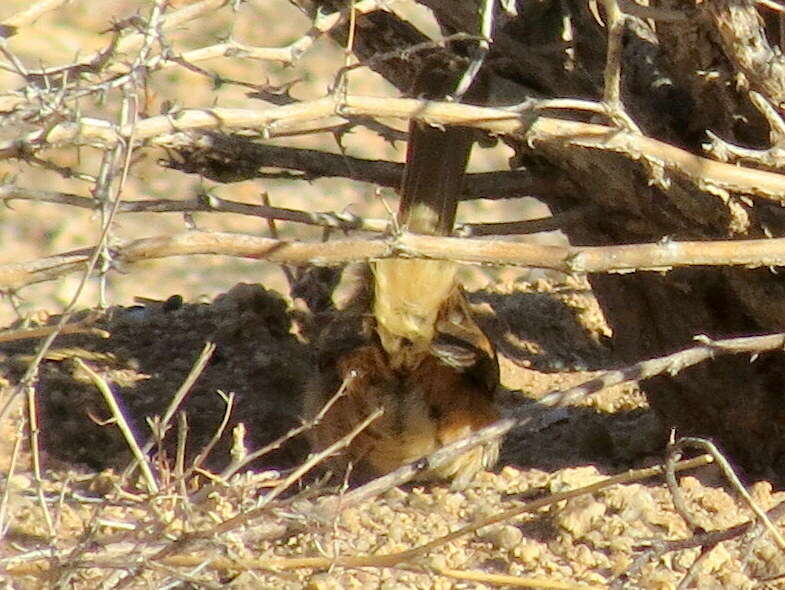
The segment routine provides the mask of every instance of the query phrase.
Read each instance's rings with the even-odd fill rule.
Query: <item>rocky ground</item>
[[[674,509],[672,495],[661,477],[651,477],[548,504],[547,496],[595,483],[624,471],[661,463],[665,445],[664,431],[635,386],[613,387],[560,414],[537,432],[509,434],[498,467],[461,492],[439,484],[397,486],[366,502],[325,508],[327,502],[347,492],[324,480],[318,468],[283,492],[280,482],[307,458],[305,443],[296,437],[227,479],[220,476],[242,452],[231,438],[244,427],[244,452],[254,452],[299,424],[300,395],[313,367],[306,315],[282,296],[259,285],[241,284],[210,302],[188,302],[179,297],[75,317],[94,332],[61,337],[42,363],[37,393],[41,451],[45,469],[39,490],[30,467],[29,449],[21,448],[12,474],[3,477],[5,542],[0,551],[0,566],[9,588],[88,587],[143,586],[327,588],[482,588],[516,584],[542,588],[619,587],[776,588],[785,569],[784,556],[770,536],[758,530],[711,547],[665,551],[663,542],[690,539],[693,532]],[[602,317],[583,281],[503,284],[471,295],[476,313],[501,350],[504,407],[509,411],[549,391],[581,382],[614,363]],[[140,443],[150,437],[149,418],[163,415],[207,341],[217,344],[212,358],[182,404],[188,429],[176,418],[151,462],[162,491],[149,497],[139,473],[122,478],[132,455],[85,364],[109,384]],[[685,504],[700,528],[694,534],[724,530],[749,519],[751,513],[712,465],[680,474]],[[456,529],[533,501],[545,501],[545,506],[414,554],[394,555],[424,545]],[[4,403],[34,351],[34,340],[0,345]],[[16,403],[3,428],[3,473],[8,473],[22,403]],[[765,481],[750,486],[753,498],[766,510],[784,498]],[[199,456],[217,432],[223,433],[206,458]],[[230,395],[232,408],[226,425],[221,428]],[[172,544],[182,534],[192,535],[189,543]],[[248,520],[219,525],[243,513]],[[51,529],[41,508],[42,497],[48,508]],[[267,496],[284,492],[264,509]]]

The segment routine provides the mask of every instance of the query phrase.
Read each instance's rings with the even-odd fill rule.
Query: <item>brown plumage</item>
[[[348,384],[344,394],[310,433],[311,445],[318,450],[338,440],[378,407],[385,412],[361,433],[344,453],[332,459],[332,467],[342,470],[351,464],[355,473],[364,478],[383,474],[422,457],[499,419],[493,396],[498,384],[498,365],[493,345],[475,322],[457,279],[457,264],[447,261],[403,259],[386,259],[373,262],[365,276],[367,297],[357,297],[364,309],[347,311],[326,328],[320,342],[320,375],[310,388],[306,400],[306,414],[313,417],[344,383]],[[399,223],[409,231],[445,236],[452,231],[464,174],[473,141],[472,130],[465,128],[438,129],[418,122],[411,123],[405,174],[401,192]],[[477,471],[494,465],[498,454],[498,443],[473,449],[428,477],[453,480],[456,486],[464,486]],[[419,79],[428,98],[442,97],[457,80],[457,75],[444,75],[443,63],[431,63]],[[435,66],[441,76],[427,75]]]

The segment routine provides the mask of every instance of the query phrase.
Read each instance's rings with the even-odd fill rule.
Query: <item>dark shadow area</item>
[[[222,437],[203,465],[216,472],[229,463],[233,428],[241,422],[246,426],[245,447],[251,453],[300,425],[300,396],[312,366],[309,349],[291,333],[292,320],[283,297],[258,285],[240,284],[210,304],[184,303],[179,296],[145,306],[111,308],[92,323],[94,327],[110,332],[108,339],[93,335],[66,335],[59,338],[41,366],[38,390],[41,437],[44,450],[50,457],[99,469],[127,466],[131,454],[117,427],[107,420],[111,418],[100,392],[74,360],[79,357],[109,383],[141,446],[150,435],[147,418],[163,415],[207,342],[214,342],[217,347],[209,363],[180,407],[187,417],[187,467],[218,430],[228,405],[220,393],[234,395],[233,408]],[[0,345],[2,374],[13,383],[21,377],[38,343],[30,340]],[[257,462],[256,467],[290,467],[302,459],[307,449],[303,440],[296,439]],[[167,462],[173,466],[178,432],[177,416],[173,417],[162,448]]]
[[[513,431],[505,439],[500,458],[500,465],[513,465],[523,468],[535,468],[548,471],[583,465],[594,465],[601,472],[611,474],[628,469],[641,466],[641,461],[652,456],[663,457],[667,440],[666,433],[654,412],[646,408],[612,413],[601,411],[588,407],[564,408],[563,418],[535,433],[520,433]]]
[[[542,392],[559,390],[589,379],[592,372],[622,367],[613,352],[602,314],[589,287],[577,281],[568,281],[563,284],[540,281],[533,284],[521,284],[509,292],[484,291],[471,294],[472,303],[478,307],[478,318],[497,345],[499,353],[519,367],[520,374],[529,373]],[[641,465],[642,458],[663,454],[666,442],[665,431],[654,412],[623,399],[630,392],[629,388],[593,407],[569,407],[561,409],[558,420],[533,433],[513,432],[508,435],[502,449],[500,464],[551,470],[572,466],[593,464],[607,474]],[[525,388],[506,397],[506,402],[527,404],[532,396]]]
[[[598,328],[602,322],[601,315],[589,290],[572,287],[560,288],[547,284],[537,286],[552,289],[544,292],[518,290],[508,293],[485,291],[471,293],[470,298],[473,304],[487,304],[493,311],[494,318],[490,318],[481,312],[477,316],[483,327],[495,343],[499,352],[518,365],[547,373],[607,369],[612,361],[607,343],[608,339]]]

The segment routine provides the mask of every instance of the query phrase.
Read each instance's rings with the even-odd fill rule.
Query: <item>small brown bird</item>
[[[358,296],[355,303],[326,328],[320,342],[320,375],[306,396],[306,414],[313,418],[344,383],[345,391],[309,434],[313,449],[320,450],[338,440],[379,407],[384,413],[359,434],[345,452],[331,460],[332,467],[343,470],[351,463],[355,476],[366,478],[383,474],[416,460],[497,420],[499,415],[493,399],[498,383],[498,363],[493,345],[474,320],[457,278],[457,264],[447,261],[412,259],[386,259],[373,262],[365,276],[365,297]],[[410,132],[398,222],[409,231],[437,235],[448,235],[452,230],[465,171],[474,138],[472,129],[453,127],[441,129],[413,121]],[[478,471],[492,466],[497,460],[499,445],[494,443],[470,450],[436,472],[426,474],[427,478],[452,479],[454,487],[464,487]],[[444,74],[444,67],[438,67],[439,76],[431,76],[433,68],[427,68],[418,79],[431,99],[444,96],[458,80]]]

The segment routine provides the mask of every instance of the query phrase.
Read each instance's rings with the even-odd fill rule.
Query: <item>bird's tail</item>
[[[395,365],[405,365],[413,363],[429,350],[435,334],[435,328],[441,307],[457,288],[455,263],[448,261],[412,259],[385,259],[373,264],[374,292],[373,312],[382,344]],[[405,169],[398,218],[400,226],[405,230],[427,235],[449,235],[453,228],[464,176],[474,139],[472,129],[459,127],[438,128],[416,120],[410,124]],[[435,57],[422,68],[413,92],[420,97],[440,100],[453,91],[463,70],[454,62]]]

